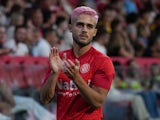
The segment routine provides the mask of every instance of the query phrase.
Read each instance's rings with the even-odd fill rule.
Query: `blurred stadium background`
[[[116,75],[107,98],[103,106],[104,120],[160,120],[159,112],[160,102],[160,0],[0,0],[0,120],[54,120],[56,116],[56,98],[54,98],[52,103],[48,105],[43,105],[39,100],[39,91],[41,83],[45,76],[48,65],[48,55],[51,47],[56,46],[61,50],[69,49],[72,45],[72,37],[69,31],[68,26],[70,15],[72,11],[76,6],[86,5],[96,9],[100,16],[97,27],[99,31],[93,42],[93,46],[98,50],[111,57],[115,67]]]

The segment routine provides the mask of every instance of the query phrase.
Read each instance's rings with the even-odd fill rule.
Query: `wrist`
[[[58,76],[60,72],[56,72],[52,70],[51,75]]]
[[[78,72],[77,74],[75,74],[73,78],[74,82],[78,82],[81,78],[81,76]]]

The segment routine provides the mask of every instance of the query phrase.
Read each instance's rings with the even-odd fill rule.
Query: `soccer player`
[[[55,46],[51,50],[49,58],[50,62],[50,68],[46,77],[42,85],[40,92],[40,97],[41,101],[45,103],[49,103],[52,99],[56,91],[57,101],[57,120],[100,120],[103,118],[102,109],[102,105],[109,91],[114,75],[114,68],[111,59],[107,56],[101,53],[92,47],[92,40],[96,33],[97,32],[96,25],[98,21],[98,16],[96,11],[91,8],[85,6],[81,6],[74,9],[71,16],[71,20],[70,31],[72,32],[73,40],[73,45],[72,49],[60,52],[58,50]]]

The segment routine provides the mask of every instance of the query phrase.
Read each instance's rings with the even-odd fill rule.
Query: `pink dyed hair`
[[[98,16],[97,12],[93,9],[89,7],[84,6],[80,6],[80,7],[75,8],[72,13],[71,18],[71,22],[77,18],[77,16],[79,16],[81,14],[85,14],[93,16],[97,24],[98,20],[99,16]]]

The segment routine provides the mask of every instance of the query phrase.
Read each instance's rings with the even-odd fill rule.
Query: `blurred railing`
[[[44,57],[34,57],[30,56],[24,57],[2,56],[0,60],[0,81],[4,81],[7,82],[8,85],[13,88],[16,87],[20,87],[24,88],[29,86],[33,86],[39,88],[43,79],[44,79],[48,65],[48,58]],[[145,75],[147,75],[150,71],[148,68],[153,64],[160,64],[160,59],[156,58],[135,58],[135,60],[140,66],[142,70],[143,68],[144,74]],[[126,72],[127,64],[127,63],[130,59],[118,57],[111,57],[114,63],[117,62],[120,64],[124,72]]]
[[[44,57],[33,57],[29,56],[25,57],[17,57],[3,56],[5,57],[1,57],[0,62],[0,81],[3,81],[7,83],[10,87],[14,89],[14,88],[18,87],[25,88],[29,86],[33,86],[37,88],[39,88],[43,79],[44,79],[48,65],[48,58]]]

